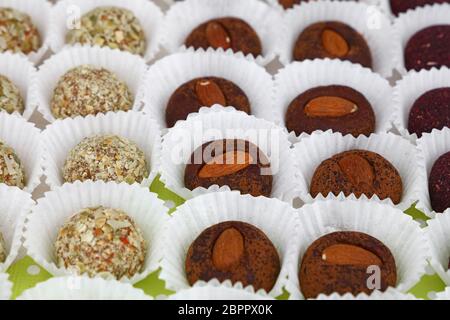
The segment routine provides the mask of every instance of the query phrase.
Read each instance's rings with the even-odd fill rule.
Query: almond
[[[334,96],[321,96],[323,97],[318,97],[309,101],[304,109],[305,114],[310,117],[340,117],[348,115],[353,113],[358,110],[358,106],[353,102],[343,98]]]
[[[206,29],[206,38],[210,46],[214,48],[215,49],[222,48],[225,50],[230,48],[231,46],[231,38],[228,32],[223,25],[217,22],[213,21],[207,24]]]
[[[338,57],[343,57],[347,55],[349,51],[349,46],[347,42],[340,34],[333,30],[329,29],[325,29],[322,34],[322,44],[326,51],[332,55]]]
[[[374,169],[370,163],[366,159],[361,156],[355,154],[351,154],[343,157],[339,162],[339,166],[343,172],[348,178],[354,186],[367,186],[371,188],[375,179]]]
[[[330,264],[341,265],[346,265],[369,266],[375,265],[382,266],[382,261],[378,256],[371,252],[363,248],[357,246],[345,244],[337,244],[329,247],[324,250],[322,254],[322,259]]]
[[[197,97],[201,105],[204,106],[210,107],[215,104],[220,104],[218,105],[226,106],[226,99],[222,91],[218,85],[213,81],[204,79],[196,82],[196,86],[195,88]]]
[[[244,239],[241,233],[237,229],[233,228],[228,228],[222,232],[215,242],[212,252],[212,260],[213,264],[218,270],[226,272],[226,271],[230,271],[239,264],[241,259],[244,254]]]
[[[199,172],[198,177],[201,178],[214,178],[221,177],[233,174],[242,170],[248,167],[253,161],[252,157],[249,153],[241,151],[231,151],[218,156],[217,156],[203,166]]]

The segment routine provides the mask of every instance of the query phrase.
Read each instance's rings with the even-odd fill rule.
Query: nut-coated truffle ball
[[[3,183],[9,186],[14,186],[18,187],[22,189],[25,187],[25,172],[20,160],[13,149],[0,141],[0,183]]]
[[[0,109],[5,111],[9,113],[18,112],[22,114],[24,110],[24,101],[17,86],[6,77],[1,75],[0,76]]]

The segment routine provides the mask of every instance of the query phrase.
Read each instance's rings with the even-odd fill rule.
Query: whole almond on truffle
[[[244,239],[241,233],[235,228],[230,228],[223,231],[215,242],[212,253],[212,261],[214,266],[221,271],[230,271],[235,266],[239,265],[241,259],[244,254]]]
[[[231,151],[224,154],[217,156],[203,166],[198,175],[201,178],[210,178],[221,177],[233,174],[238,172],[248,167],[253,161],[253,160],[250,154],[242,151]]]
[[[210,107],[215,104],[220,104],[218,105],[226,106],[226,99],[222,91],[218,85],[214,81],[210,80],[198,80],[195,87],[197,97],[201,105],[204,106]]]
[[[344,157],[339,161],[339,165],[341,169],[354,186],[358,186],[362,184],[371,187],[375,179],[375,175],[374,170],[372,166],[364,157],[354,154],[349,154]]]
[[[353,102],[343,98],[334,96],[321,96],[323,97],[318,97],[308,102],[304,109],[305,114],[310,117],[340,117],[348,115],[353,113],[358,110],[358,106]]]
[[[353,245],[343,244],[335,244],[325,249],[322,253],[322,259],[327,262],[331,264],[340,265],[359,265],[366,266],[379,265],[383,264],[380,258],[373,253],[361,247]]]
[[[211,47],[216,48],[214,49],[222,48],[225,50],[231,48],[231,38],[228,32],[223,25],[217,22],[213,21],[207,24],[206,29],[206,38]]]
[[[335,31],[331,29],[325,29],[322,34],[322,44],[326,51],[332,55],[338,57],[343,57],[347,55],[350,49],[348,44],[346,40],[340,34]]]

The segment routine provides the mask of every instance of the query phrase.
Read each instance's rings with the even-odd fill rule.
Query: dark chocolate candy
[[[431,133],[434,128],[440,130],[446,127],[450,127],[450,87],[446,87],[444,88],[440,88],[428,91],[417,99],[413,105],[410,112],[408,125],[408,129],[411,134],[417,134],[418,137],[421,137],[423,133]]]
[[[300,288],[306,299],[315,298],[321,294],[329,295],[333,293],[345,294],[349,293],[356,295],[363,292],[369,294],[375,289],[385,291],[389,287],[395,287],[397,282],[396,265],[395,260],[391,252],[382,242],[367,234],[356,232],[336,232],[324,236],[315,241],[307,250],[302,259],[299,274]],[[376,276],[373,267],[381,271],[378,281],[369,277]]]
[[[450,67],[450,24],[448,25],[436,25],[428,27],[419,31],[410,38],[407,43],[404,54],[405,60],[405,68],[408,70],[416,70],[438,68],[445,66]]]
[[[429,179],[429,191],[431,203],[433,210],[437,212],[441,213],[447,210],[450,206],[450,151],[440,157],[435,163],[432,168]]]
[[[428,4],[450,3],[450,0],[390,0],[390,4],[393,14],[397,16],[401,13],[403,13],[411,9],[414,9],[418,7],[424,6]]]

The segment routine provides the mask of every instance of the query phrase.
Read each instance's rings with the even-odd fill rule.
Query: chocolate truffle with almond
[[[119,280],[125,277],[131,278],[135,274],[140,272],[144,265],[147,245],[141,231],[130,216],[121,210],[101,207],[97,207],[84,209],[74,215],[60,228],[55,241],[55,256],[58,267],[67,269],[79,275],[87,274],[91,277],[100,276],[112,276]]]
[[[234,221],[220,223],[209,228],[202,232],[191,245],[188,251],[185,263],[186,274],[189,284],[194,285],[197,281],[201,280],[206,282],[212,279],[217,279],[221,282],[226,280],[230,280],[234,283],[241,282],[244,287],[251,285],[257,290],[263,289],[267,292],[270,292],[274,286],[280,272],[280,259],[276,249],[271,241],[261,230],[247,223]]]
[[[243,194],[249,194],[256,197],[261,196],[271,197],[273,178],[268,158],[257,146],[247,141],[241,140],[217,140],[208,142],[195,150],[191,157],[190,162],[186,167],[184,179],[185,185],[188,189],[193,190],[199,187],[208,188],[214,185],[223,186],[229,186],[231,190],[238,190]]]
[[[450,151],[440,157],[434,164],[431,171],[429,179],[429,190],[431,205],[434,211],[441,213],[447,210],[450,206]]]
[[[372,68],[372,55],[364,37],[351,27],[343,23],[335,21],[327,21],[313,24],[309,26],[301,32],[294,46],[293,59],[299,61],[328,58],[333,59],[347,60],[353,63],[357,63],[368,68]]]
[[[397,16],[401,13],[403,13],[411,9],[415,9],[415,8],[427,5],[446,3],[450,3],[450,0],[390,0],[390,4],[392,13]]]
[[[262,54],[262,46],[260,38],[254,29],[246,22],[241,19],[232,17],[225,17],[223,18],[215,19],[205,22],[194,29],[186,39],[185,44],[188,47],[193,47],[197,49],[201,48],[206,49],[210,47],[217,49],[221,48],[225,50],[231,49],[235,52],[241,52],[246,55],[251,54],[256,57]]]
[[[411,109],[409,116],[408,129],[411,134],[416,134],[420,138],[423,133],[431,133],[434,128],[440,130],[446,127],[450,127],[450,87],[443,88],[439,88],[431,90],[425,93],[416,100]]]
[[[370,103],[363,94],[349,87],[336,85],[328,86],[318,87],[307,90],[294,99],[289,106],[285,118],[286,127],[289,131],[293,131],[298,135],[305,133],[310,134],[317,130],[325,131],[331,129],[336,132],[340,132],[345,135],[350,134],[356,137],[360,135],[370,136],[375,130],[376,121],[374,112]]]
[[[232,106],[238,110],[251,114],[250,103],[244,91],[234,83],[225,79],[216,77],[205,77],[192,80],[180,86],[171,96],[167,105],[166,112],[166,123],[169,128],[173,127],[177,121],[187,119],[188,115],[192,113],[198,112],[201,107],[210,107],[215,104],[226,106]]]
[[[362,150],[353,150],[338,154],[322,162],[316,170],[313,176],[310,187],[310,193],[314,198],[321,194],[325,197],[331,193],[337,196],[342,192],[347,196],[354,194],[359,198],[363,194],[370,198],[375,195],[382,200],[390,198],[394,204],[399,204],[401,201],[403,190],[402,180],[396,168],[388,161],[380,155],[373,152]]]
[[[407,42],[404,53],[405,67],[408,71],[413,70],[419,71],[423,69],[428,70],[434,68],[439,68],[443,66],[450,67],[450,24],[444,25],[434,25],[421,30],[414,34]]]
[[[321,294],[329,295],[333,293],[344,294],[349,293],[356,295],[363,293],[369,294],[375,290],[385,291],[390,287],[395,287],[397,282],[397,273],[395,260],[389,248],[376,238],[363,233],[346,231],[331,233],[320,238],[311,244],[302,258],[299,274],[300,287],[305,299],[315,298]],[[379,281],[379,286],[377,289],[377,281],[371,281],[370,277],[374,275],[374,267],[381,271]]]

